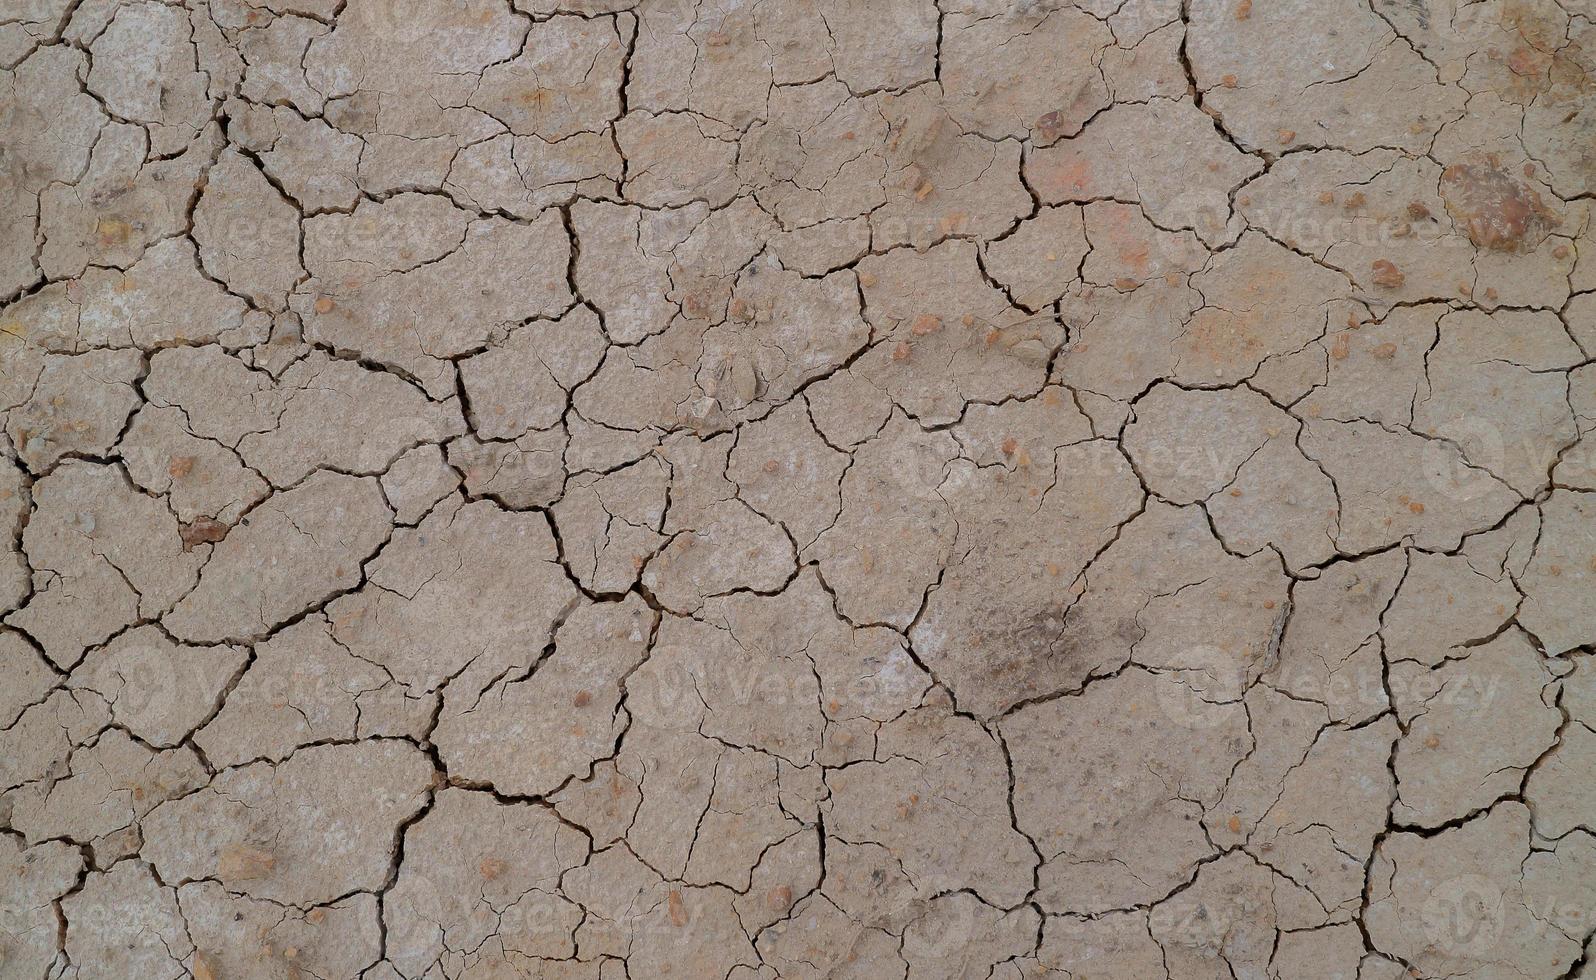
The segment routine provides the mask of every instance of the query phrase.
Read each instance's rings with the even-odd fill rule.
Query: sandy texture
[[[11,0],[0,17],[0,980],[1589,980],[1596,963],[1596,7],[1572,0]]]

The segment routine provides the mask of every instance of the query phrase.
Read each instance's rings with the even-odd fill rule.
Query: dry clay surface
[[[1596,976],[1596,8],[1570,0],[6,0],[0,27],[0,978],[52,980],[1546,980]]]

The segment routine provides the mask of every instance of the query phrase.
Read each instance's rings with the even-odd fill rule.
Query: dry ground
[[[1580,0],[6,0],[0,4],[0,499],[9,557],[0,562],[0,977],[92,980],[812,980],[1372,980],[1596,977],[1596,308],[1596,6]]]

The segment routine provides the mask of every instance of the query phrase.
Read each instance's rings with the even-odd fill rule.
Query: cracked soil
[[[1596,975],[1596,14],[1592,0],[0,0],[0,883],[0,980],[1587,980]]]

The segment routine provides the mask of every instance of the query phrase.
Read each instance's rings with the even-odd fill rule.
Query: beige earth
[[[1589,0],[4,0],[0,5],[0,837],[0,980],[1593,980],[1596,970],[1596,6]]]

